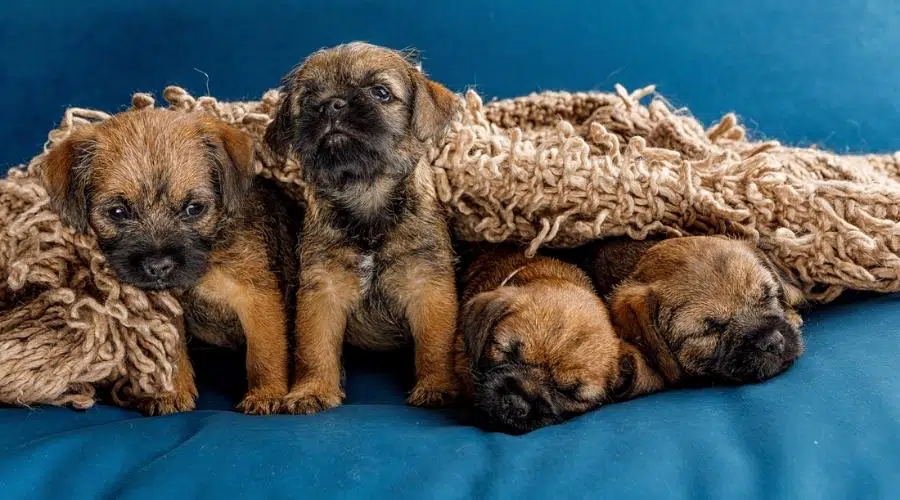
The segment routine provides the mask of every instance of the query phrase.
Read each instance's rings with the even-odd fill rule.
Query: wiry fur
[[[344,341],[370,349],[389,349],[415,341],[417,382],[407,401],[416,405],[447,404],[457,394],[450,356],[457,306],[448,229],[437,200],[430,169],[419,161],[429,141],[439,137],[455,111],[459,99],[442,86],[427,79],[402,53],[362,43],[353,43],[315,53],[283,79],[285,98],[266,134],[266,142],[274,152],[299,158],[305,178],[313,188],[302,236],[297,318],[296,373],[285,407],[293,413],[310,413],[339,405],[344,396],[341,386],[341,349]],[[381,101],[375,94],[386,89],[389,98]]]
[[[804,352],[800,328],[802,321],[795,308],[802,300],[799,291],[784,280],[763,254],[749,243],[720,237],[685,237],[661,241],[639,242],[623,239],[599,241],[575,252],[607,296],[620,335],[641,347],[670,385],[690,382],[743,383],[765,380],[785,371]]]
[[[522,250],[509,247],[495,247],[487,250],[466,267],[462,281],[461,311],[455,351],[456,369],[476,423],[485,427],[512,433],[520,433],[560,422],[608,402],[656,390],[663,382],[645,363],[639,351],[616,336],[604,302],[594,293],[587,275],[575,266],[549,257],[526,258]]]
[[[186,313],[187,327],[192,334],[216,344],[234,346],[246,343],[249,392],[239,406],[248,413],[268,413],[276,411],[287,388],[289,359],[287,330],[293,304],[297,228],[291,223],[303,215],[271,182],[253,178],[253,141],[240,131],[211,118],[158,109],[125,112],[99,124],[79,129],[49,153],[45,169],[45,178],[53,206],[67,223],[81,231],[93,230],[112,270],[120,280],[145,289],[172,290],[181,296]],[[153,398],[141,406],[146,413],[168,413],[193,408],[196,393],[189,361],[184,351],[174,394]]]

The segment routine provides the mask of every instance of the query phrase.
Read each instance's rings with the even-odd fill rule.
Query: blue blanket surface
[[[198,412],[148,419],[126,410],[103,406],[82,413],[60,408],[0,409],[0,491],[4,499],[77,497],[168,498],[316,497],[321,495],[364,498],[892,498],[900,481],[900,379],[896,362],[900,357],[900,296],[853,300],[811,313],[807,319],[808,352],[789,372],[766,383],[753,386],[672,391],[602,408],[567,423],[517,437],[484,432],[459,425],[453,412],[410,408],[402,404],[408,380],[393,368],[406,357],[351,355],[346,406],[314,416],[249,417],[229,410],[240,397],[239,369],[241,357],[208,351],[198,352],[202,396]]]
[[[807,318],[808,352],[788,373],[762,385],[675,391],[601,409],[567,423],[516,438],[460,426],[453,412],[408,408],[401,403],[410,383],[406,355],[376,356],[352,352],[348,360],[348,403],[343,407],[315,416],[248,417],[230,410],[242,393],[241,355],[206,349],[195,352],[202,394],[198,412],[152,419],[106,405],[82,413],[60,408],[0,409],[0,498],[315,497],[472,498],[892,498],[900,483],[900,296],[855,297],[812,311]],[[797,144],[815,143],[843,152],[900,150],[900,28],[900,17],[894,1],[781,0],[668,2],[663,0],[534,2],[516,0],[396,1],[267,2],[146,0],[128,2],[47,0],[0,5],[0,170],[33,157],[68,105],[120,111],[134,91],[156,91],[171,83],[224,99],[256,99],[309,51],[355,38],[396,47],[416,46],[423,51],[425,70],[457,91],[473,85],[487,97],[509,97],[539,90],[608,90],[618,81],[631,88],[653,83],[677,106],[686,106],[707,124],[731,109],[739,112],[754,134]]]

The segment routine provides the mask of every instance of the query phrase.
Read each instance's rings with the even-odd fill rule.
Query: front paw
[[[420,380],[413,388],[406,401],[408,405],[423,407],[441,407],[448,406],[455,402],[458,396],[458,390],[452,382],[436,383],[425,380]]]
[[[300,384],[292,389],[282,400],[282,412],[293,414],[312,414],[339,406],[342,403],[345,396],[339,387],[330,387],[318,384]]]
[[[796,311],[791,309],[786,311],[785,316],[788,323],[795,328],[800,329],[803,325],[803,320],[801,315]]]
[[[278,413],[281,410],[284,391],[279,392],[271,391],[264,389],[251,389],[237,406],[238,410],[244,413],[252,415],[269,415]]]
[[[155,396],[141,398],[137,401],[136,406],[141,413],[146,416],[160,416],[189,411],[193,410],[196,406],[196,395],[186,392],[181,393],[166,393]]]

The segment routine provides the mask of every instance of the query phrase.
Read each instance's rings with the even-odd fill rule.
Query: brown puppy
[[[440,137],[458,106],[458,97],[429,79],[399,52],[362,43],[353,43],[315,53],[282,80],[286,96],[265,138],[274,153],[295,155],[303,166],[303,175],[313,189],[303,230],[298,298],[296,372],[285,406],[292,413],[311,413],[339,405],[344,397],[341,382],[341,357],[343,341],[369,349],[390,349],[414,340],[417,381],[407,401],[414,405],[439,405],[451,401],[456,393],[451,356],[457,309],[451,251],[446,223],[437,202],[429,166],[418,163],[429,141]]]
[[[513,433],[522,433],[559,422],[608,402],[629,398],[661,388],[663,381],[646,364],[639,351],[616,336],[604,303],[593,291],[589,277],[575,266],[549,257],[526,258],[520,249],[496,247],[479,256],[464,272],[462,302],[455,355],[457,372],[478,424],[488,428]]]
[[[249,390],[239,407],[247,413],[264,414],[276,411],[288,387],[288,313],[293,277],[296,272],[295,253],[297,229],[288,223],[299,214],[271,183],[253,177],[253,140],[241,132],[212,118],[159,109],[124,112],[101,123],[78,130],[49,152],[44,173],[52,205],[64,220],[82,233],[92,228],[112,270],[120,280],[148,290],[173,290],[182,296],[188,330],[205,341],[222,345],[239,345],[246,337]],[[165,414],[194,408],[196,393],[191,366],[184,350],[177,375],[175,392],[141,400],[138,407],[147,414]]]
[[[609,305],[620,336],[638,345],[669,386],[686,382],[751,383],[768,379],[788,369],[804,350],[799,328],[803,322],[794,308],[803,300],[799,290],[788,284],[760,251],[746,242],[716,237],[685,237],[659,241],[640,242],[622,239],[600,241],[578,250],[600,293],[609,295]]]

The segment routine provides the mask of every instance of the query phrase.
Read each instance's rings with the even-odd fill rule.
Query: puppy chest
[[[364,297],[370,294],[375,276],[375,254],[370,252],[360,256],[357,268],[357,273],[359,284],[360,295]]]
[[[371,350],[384,350],[391,349],[407,344],[410,338],[409,327],[401,308],[390,290],[383,286],[378,258],[375,253],[366,253],[360,256],[357,266],[357,277],[359,284],[359,299],[352,309],[348,318],[346,337],[347,343]]]

